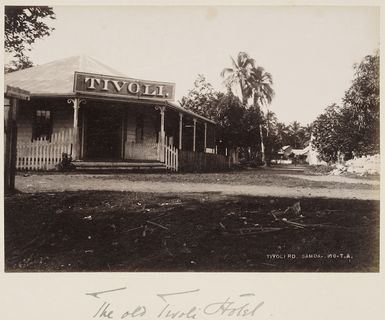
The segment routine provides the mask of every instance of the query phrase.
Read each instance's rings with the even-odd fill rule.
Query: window
[[[36,110],[35,113],[35,117],[33,135],[33,140],[35,140],[41,138],[50,139],[52,131],[52,124],[51,111],[49,110]]]
[[[136,143],[141,143],[143,142],[144,134],[144,119],[143,114],[136,116]]]

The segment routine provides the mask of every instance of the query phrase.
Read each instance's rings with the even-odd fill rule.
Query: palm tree
[[[237,62],[231,57],[233,68],[224,68],[220,75],[225,78],[224,84],[229,88],[236,86],[240,88],[243,104],[247,104],[248,100],[252,97],[252,105],[256,106],[262,112],[262,107],[267,107],[267,105],[271,103],[274,93],[272,86],[272,76],[261,67],[255,65],[255,60],[251,58],[246,52],[240,52],[237,57]],[[262,162],[265,162],[265,154],[264,149],[262,123],[260,123],[259,126],[261,145]]]
[[[267,106],[271,103],[272,99],[274,96],[274,91],[272,87],[273,82],[271,74],[267,72],[261,67],[254,67],[251,71],[251,75],[249,79],[249,86],[246,90],[251,90],[250,95],[251,93],[253,104],[258,107],[263,114],[262,106],[266,108],[266,117],[267,121],[266,134],[269,135],[269,116],[268,118],[269,111]],[[265,147],[263,139],[263,135],[262,124],[260,124],[261,149],[262,159],[261,161],[268,165],[270,164],[266,162],[265,155]]]
[[[279,122],[278,122],[276,127],[278,139],[280,146],[281,147],[286,146],[284,145],[290,144],[289,139],[289,127],[284,124],[285,123]]]
[[[250,73],[250,77],[248,81],[250,84],[247,90],[251,90],[253,92],[248,92],[250,96],[253,96],[253,103],[259,106],[263,106],[267,107],[267,105],[271,103],[274,96],[274,91],[272,87],[273,82],[271,74],[265,71],[263,67],[258,66],[253,68]]]
[[[224,68],[221,73],[221,77],[225,78],[224,83],[226,87],[230,88],[239,87],[241,93],[242,103],[246,104],[251,95],[250,86],[249,80],[251,75],[251,71],[255,66],[255,61],[247,53],[243,52],[239,52],[236,62],[231,56],[230,58],[232,62],[232,68]]]
[[[295,121],[293,121],[289,126],[290,133],[291,139],[291,143],[294,148],[298,148],[300,143],[300,135],[302,127],[301,126],[299,122]]]
[[[276,115],[273,111],[269,110],[267,111],[265,118],[266,118],[267,126],[267,130],[269,133],[271,132],[275,134],[279,123]]]

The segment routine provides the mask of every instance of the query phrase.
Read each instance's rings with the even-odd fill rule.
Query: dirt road
[[[291,186],[284,183],[286,179],[293,179],[290,175],[280,174],[276,184],[274,182],[268,184],[264,183],[261,178],[261,183],[256,182],[252,184],[240,184],[237,180],[237,184],[214,182],[207,183],[184,181],[178,181],[178,175],[171,176],[176,181],[170,181],[170,175],[167,181],[159,181],[162,177],[149,181],[147,176],[143,175],[143,181],[135,179],[131,179],[129,174],[125,176],[114,176],[94,174],[62,174],[42,175],[36,175],[24,176],[20,175],[16,177],[16,186],[19,191],[28,193],[62,191],[85,191],[94,190],[117,191],[144,192],[169,193],[195,193],[214,192],[226,195],[276,196],[277,197],[320,197],[346,199],[379,200],[380,194],[378,183],[369,182],[374,186],[359,184],[368,180],[350,179],[341,179],[337,185],[330,183],[330,185],[325,181],[316,188],[313,184],[310,188],[308,181],[310,179],[318,179],[322,181],[322,178],[302,175],[293,175],[296,181],[301,180]],[[336,183],[336,176],[332,179]]]
[[[379,180],[372,180],[360,178],[351,178],[342,176],[324,175],[316,176],[318,175],[309,175],[299,174],[295,175],[289,174],[284,174],[284,176],[292,178],[301,179],[312,181],[325,182],[335,182],[339,183],[356,184],[361,184],[377,186],[381,184]]]

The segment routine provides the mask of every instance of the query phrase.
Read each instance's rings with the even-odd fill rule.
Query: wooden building
[[[182,107],[174,101],[175,91],[175,84],[166,82],[131,79],[88,56],[76,56],[15,72],[5,75],[5,84],[30,91],[30,101],[20,101],[18,113],[17,136],[17,169],[46,170],[54,169],[65,153],[71,156],[77,168],[92,169],[149,167],[164,168],[176,171],[182,169],[199,170],[222,169],[228,165],[226,157],[215,154],[215,123]]]

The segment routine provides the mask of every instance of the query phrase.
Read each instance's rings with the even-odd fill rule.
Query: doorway
[[[106,105],[100,106],[87,106],[85,119],[84,142],[84,159],[89,160],[121,160],[122,132],[122,121],[123,109]]]

